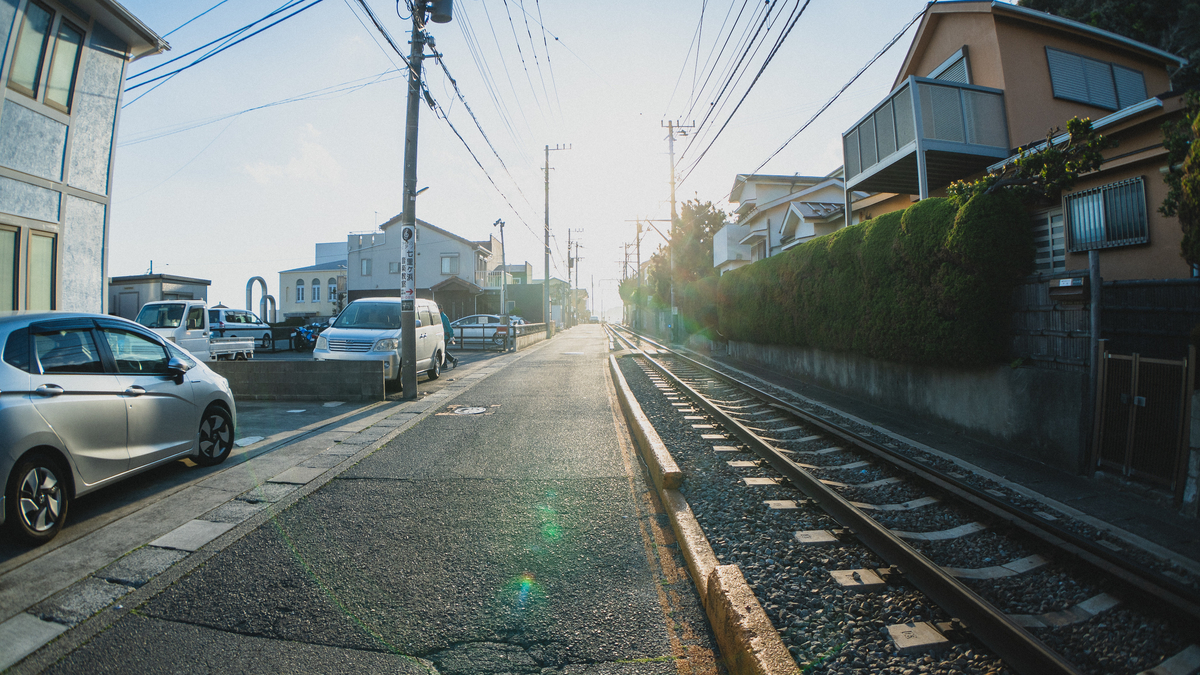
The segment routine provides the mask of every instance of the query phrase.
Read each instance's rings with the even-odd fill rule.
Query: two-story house
[[[826,176],[738,174],[729,196],[730,203],[738,204],[735,209],[736,221],[725,226],[714,235],[714,265],[720,274],[771,256],[819,236],[831,233],[847,223],[844,207],[845,190],[840,169]],[[857,222],[858,214],[852,214],[850,221]]]
[[[315,265],[279,271],[280,302],[279,309],[284,318],[296,317],[317,319],[335,316],[346,305],[347,271],[347,244],[343,241],[327,243],[316,243],[315,248]]]
[[[847,203],[857,212],[868,208],[873,215],[904,208],[918,199],[941,195],[951,181],[978,178],[1025,147],[1044,141],[1049,130],[1063,128],[1071,117],[1090,118],[1098,132],[1118,141],[1099,171],[1085,176],[1059,201],[1043,204],[1035,211],[1038,271],[1049,272],[1087,268],[1087,250],[1098,250],[1104,279],[1179,278],[1193,275],[1179,254],[1181,231],[1176,219],[1163,217],[1157,210],[1166,193],[1162,172],[1166,165],[1161,123],[1182,113],[1182,96],[1171,92],[1169,71],[1187,62],[1162,50],[1070,20],[1002,2],[952,1],[929,5],[894,83],[894,90],[843,135]]]
[[[499,287],[489,288],[489,273],[499,266],[502,258],[501,241],[492,235],[488,241],[472,241],[417,218],[415,236],[417,255],[415,270],[416,296],[435,300],[452,319],[480,312],[498,303]],[[403,248],[399,233],[403,217],[401,213],[383,224],[379,232],[350,234],[348,238],[347,285],[347,302],[365,297],[399,296],[401,292],[401,265]],[[495,295],[495,299],[479,297],[486,293]]]
[[[167,50],[169,45],[113,0],[0,0],[0,44],[7,45],[0,55],[0,76],[5,84],[0,104],[0,310],[55,309],[107,312],[108,243],[111,220],[110,197],[114,142],[127,62]]]

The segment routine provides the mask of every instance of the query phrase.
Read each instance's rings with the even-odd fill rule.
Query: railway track
[[[687,478],[682,490],[722,563],[737,563],[798,664],[825,672],[1141,673],[1167,662],[1173,673],[1193,672],[1200,613],[1200,596],[1192,579],[1173,580],[1169,566],[1117,554],[1099,537],[965,472],[960,466],[903,446],[893,439],[805,409],[803,405],[748,384],[650,340],[613,330],[614,339],[639,352],[620,363],[627,381]]]

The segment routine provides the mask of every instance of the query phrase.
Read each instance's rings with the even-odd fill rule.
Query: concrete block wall
[[[1086,460],[1086,442],[1090,411],[1087,405],[1087,376],[1083,373],[1000,366],[965,370],[895,364],[850,354],[829,353],[811,349],[729,342],[729,356],[786,373],[813,384],[865,400],[882,407],[955,428],[966,435],[1077,474],[1083,470]]]
[[[302,361],[250,360],[246,361],[218,361],[205,363],[210,368],[228,379],[236,400],[284,400],[373,401],[386,399],[382,361]]]

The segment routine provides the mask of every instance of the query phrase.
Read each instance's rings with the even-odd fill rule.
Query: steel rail
[[[916,459],[890,449],[854,432],[797,407],[769,393],[743,382],[652,340],[638,336],[658,349],[751,394],[763,402],[796,416],[838,438],[918,476],[969,503],[984,510],[1048,544],[1071,554],[1104,574],[1114,578],[1144,595],[1143,599],[1163,604],[1155,605],[1156,611],[1166,610],[1175,618],[1194,626],[1200,626],[1200,593],[1105,547],[1079,534],[1058,526],[1024,508],[955,479]]]
[[[889,564],[897,567],[908,581],[955,618],[966,625],[973,635],[996,653],[1011,669],[1027,675],[1048,675],[1054,673],[1078,675],[1078,671],[1070,663],[981,597],[853,505],[847,500],[771,446],[644,351],[641,356],[679,389],[687,394],[731,432],[851,532],[867,547]]]

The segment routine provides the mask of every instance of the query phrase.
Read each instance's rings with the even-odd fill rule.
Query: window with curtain
[[[28,297],[27,308],[31,310],[55,310],[55,236],[31,233],[29,240],[29,247],[27,263],[27,281]]]
[[[9,311],[17,309],[16,286],[18,239],[18,232],[14,230],[0,229],[0,311]]]
[[[60,16],[40,2],[30,1],[21,20],[13,55],[8,84],[10,88],[65,113],[70,113],[74,88],[86,32]],[[42,73],[48,67],[44,90],[42,86]]]

